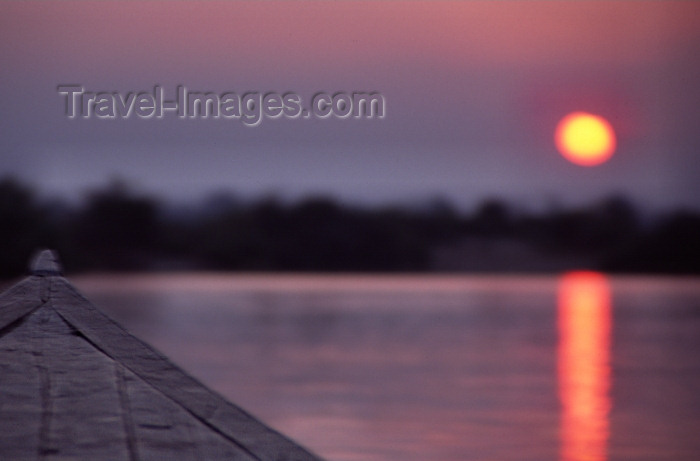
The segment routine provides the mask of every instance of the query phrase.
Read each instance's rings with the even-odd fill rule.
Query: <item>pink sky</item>
[[[347,198],[382,198],[439,194],[466,203],[488,195],[542,198],[556,196],[580,201],[620,192],[647,203],[697,203],[700,169],[692,159],[700,145],[697,129],[700,68],[700,2],[587,1],[583,2],[236,2],[0,2],[0,59],[4,85],[0,122],[6,127],[0,174],[48,175],[47,186],[61,193],[100,183],[108,175],[119,174],[162,194],[201,193],[211,189],[337,194]],[[219,122],[66,121],[56,86],[76,82],[93,91],[146,91],[161,83],[170,93],[178,83],[200,91],[296,91],[308,96],[317,91],[379,91],[387,97],[387,118],[381,122],[273,121],[254,129]],[[608,163],[590,172],[570,165],[557,154],[553,141],[554,126],[567,112],[585,110],[607,117],[618,133],[618,151]]]
[[[664,59],[669,51],[697,43],[700,5],[692,2],[291,2],[69,2],[7,3],[3,5],[3,46],[18,64],[25,61],[27,53],[36,54],[59,66],[105,66],[113,70],[123,70],[123,65],[170,67],[205,65],[224,70],[247,65],[263,65],[272,70],[317,71],[329,68],[344,72],[377,62],[438,62],[458,66],[495,67],[585,64],[590,66],[631,65]]]

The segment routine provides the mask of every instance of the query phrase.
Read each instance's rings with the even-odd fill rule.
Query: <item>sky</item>
[[[246,196],[273,193],[292,199],[319,193],[358,203],[408,202],[443,197],[466,209],[486,198],[499,198],[524,207],[583,204],[616,194],[649,209],[700,208],[700,2],[646,1],[514,2],[203,2],[67,2],[0,2],[0,175],[14,175],[36,187],[42,194],[72,198],[117,176],[143,191],[178,201],[196,200],[213,191],[229,191]],[[379,92],[384,98],[384,118],[265,118],[254,128],[231,118],[178,118],[174,112],[160,118],[67,117],[65,97],[56,88],[66,84],[81,85],[86,91],[115,93],[152,92],[156,84],[173,100],[179,84],[191,91],[222,93],[298,93],[306,106],[316,92]],[[617,149],[610,161],[592,168],[575,165],[556,152],[553,133],[559,119],[572,111],[586,111],[605,117],[616,131]]]

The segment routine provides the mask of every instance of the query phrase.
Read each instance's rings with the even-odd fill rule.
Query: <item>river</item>
[[[86,275],[69,279],[96,305],[211,388],[330,461],[585,461],[698,460],[700,441],[700,278],[612,277],[587,271],[551,276],[421,275],[411,276],[198,274]]]

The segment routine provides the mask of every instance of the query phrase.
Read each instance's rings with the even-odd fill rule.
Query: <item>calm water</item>
[[[129,276],[83,276],[70,279],[89,299],[210,387],[331,461],[458,461],[481,460],[504,461],[698,460],[700,449],[700,279],[646,278],[607,278],[601,275],[581,273],[558,277],[410,276],[392,277],[258,276],[196,274]]]

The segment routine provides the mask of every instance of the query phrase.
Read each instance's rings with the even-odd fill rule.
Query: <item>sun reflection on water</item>
[[[610,432],[608,415],[611,407],[610,394],[610,338],[612,321],[610,287],[607,279],[603,274],[592,272],[573,272],[563,275],[558,284],[558,328],[559,332],[558,355],[558,373],[559,391],[562,407],[561,435],[562,439],[561,461],[603,461],[607,459],[607,446]]]

